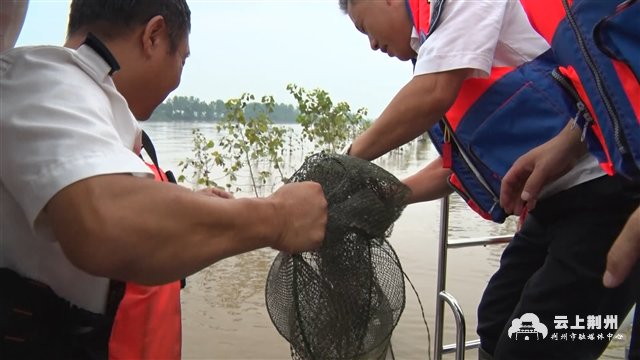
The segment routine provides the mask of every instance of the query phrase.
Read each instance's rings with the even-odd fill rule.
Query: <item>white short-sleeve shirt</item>
[[[421,45],[418,34],[414,27],[410,46],[417,52],[414,76],[465,68],[474,69],[469,77],[484,78],[489,76],[492,67],[497,66],[516,67],[535,58],[550,48],[544,37],[539,35],[531,25],[525,12],[519,1],[507,0],[445,0],[444,7],[436,29]],[[571,171],[556,181],[546,186],[542,195],[546,196],[604,175],[594,156],[586,154]]]
[[[0,55],[0,267],[10,268],[22,275],[46,283],[60,296],[81,307],[94,312],[103,312],[109,280],[90,275],[77,268],[68,261],[55,238],[43,209],[54,195],[70,184],[97,175],[120,173],[149,176],[150,170],[138,156],[141,146],[139,125],[109,75],[111,68],[101,56],[88,46],[84,45],[77,50],[51,46],[16,48]]]
[[[536,57],[550,48],[549,44],[532,27],[519,1],[505,0],[446,0],[436,29],[424,43],[420,45],[415,29],[412,38],[412,46],[418,54],[415,69],[415,75],[445,71],[463,68],[474,68],[473,77],[488,77],[492,66],[517,66]]]

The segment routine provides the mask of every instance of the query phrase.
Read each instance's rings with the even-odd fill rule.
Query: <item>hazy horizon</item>
[[[205,102],[235,98],[246,92],[257,96],[272,95],[278,103],[294,104],[294,99],[286,90],[287,84],[293,83],[308,90],[319,88],[327,91],[335,102],[346,101],[355,109],[362,107],[369,109],[368,118],[376,118],[395,94],[411,77],[411,64],[388,58],[385,54],[371,51],[367,38],[356,30],[348,17],[338,8],[338,0],[188,0],[192,15],[192,29],[190,38],[191,56],[187,61],[180,86],[169,97],[176,95],[197,97]],[[16,46],[33,45],[62,45],[65,37],[70,0],[31,0],[24,25]]]

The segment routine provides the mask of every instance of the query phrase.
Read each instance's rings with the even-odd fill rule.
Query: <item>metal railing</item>
[[[448,236],[449,212],[449,196],[442,198],[441,204],[439,250],[438,257],[437,290],[436,309],[435,314],[434,359],[440,360],[442,355],[455,352],[456,353],[455,360],[463,360],[465,356],[465,350],[479,347],[481,341],[477,340],[465,341],[466,325],[464,314],[456,298],[446,291],[447,252],[449,248],[456,248],[507,243],[511,240],[512,236],[485,237],[477,238],[454,240],[449,241]],[[453,313],[456,324],[456,343],[443,345],[444,307],[445,301],[449,306]]]

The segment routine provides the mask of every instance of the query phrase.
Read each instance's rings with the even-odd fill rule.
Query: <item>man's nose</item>
[[[379,49],[379,45],[377,41],[374,38],[370,37],[369,36],[370,45],[371,49],[375,51]]]

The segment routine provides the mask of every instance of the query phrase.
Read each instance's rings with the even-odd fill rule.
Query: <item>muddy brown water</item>
[[[264,294],[266,276],[276,252],[269,249],[263,249],[220,261],[189,277],[182,294],[183,316],[183,359],[290,359],[289,345],[279,334],[269,318],[265,305]],[[415,286],[431,331],[432,350],[436,291],[437,259],[440,213],[440,201],[409,205],[394,226],[390,241],[398,255],[404,270]],[[477,304],[489,278],[497,268],[504,245],[451,249],[448,256],[447,291],[457,298],[465,314],[468,340],[477,338],[475,333]],[[144,126],[155,142],[161,165],[180,173],[178,163],[192,155],[192,128],[199,128],[209,138],[216,138],[215,126],[210,123],[182,122],[147,122]],[[392,337],[393,349],[396,359],[427,359],[428,338],[417,297],[407,282],[406,293],[406,307]],[[456,195],[451,198],[449,235],[451,239],[513,234],[516,224],[515,219],[510,218],[500,226],[483,220],[470,210]],[[437,155],[428,141],[415,141],[375,162],[401,179],[412,174]],[[455,324],[450,312],[447,308],[444,323],[444,343],[449,344],[455,342]],[[614,341],[602,359],[623,359],[625,341]],[[478,358],[474,349],[466,352],[469,359]],[[243,192],[236,196],[253,196]],[[452,354],[444,357],[453,359]],[[300,153],[299,164],[303,161]]]

